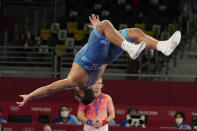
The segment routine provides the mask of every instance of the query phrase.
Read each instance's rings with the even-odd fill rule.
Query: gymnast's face
[[[80,87],[75,87],[74,90],[74,96],[77,101],[81,102],[82,97],[84,96],[84,92],[83,91],[78,88]]]
[[[84,105],[88,105],[89,104],[94,100],[95,96],[93,89],[90,87],[87,88],[83,90],[82,91],[77,89],[77,88],[74,89],[74,93],[75,97],[78,101]]]
[[[95,84],[91,86],[87,87],[89,88],[83,89],[82,89],[78,87],[73,88],[73,91],[75,99],[81,103],[84,103],[82,104],[86,105],[93,101],[95,97],[98,97],[100,95],[102,87],[103,87],[102,79],[100,78],[101,79],[97,80]]]
[[[102,79],[98,79],[100,80],[97,80],[95,84],[87,88],[86,91],[88,89],[92,89],[93,91],[94,97],[98,97],[100,95],[102,87],[103,87],[103,84]],[[75,87],[74,90],[74,95],[76,100],[80,102],[81,102],[83,97],[84,97],[85,93],[83,92],[86,90],[82,90],[78,87]],[[91,94],[90,95],[91,97]]]

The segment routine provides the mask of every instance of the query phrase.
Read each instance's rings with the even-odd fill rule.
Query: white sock
[[[175,42],[175,44],[171,43],[168,41],[159,41],[157,45],[157,50],[162,52],[164,55],[168,56],[173,52],[177,45]]]
[[[129,51],[131,47],[130,48],[130,43],[125,40],[124,40],[121,45],[121,47],[124,51],[129,52]]]
[[[146,46],[146,43],[145,42],[141,42],[141,43],[136,45],[128,42],[126,40],[122,42],[121,47],[124,51],[126,51],[133,60],[136,59]]]
[[[166,41],[158,41],[157,46],[157,50],[163,52],[161,53],[165,53],[165,51],[167,44],[166,46]]]
[[[181,39],[181,35],[180,31],[177,31],[170,37],[171,38],[165,41],[158,41],[157,48],[157,50],[162,52],[164,55],[169,56],[179,44]]]

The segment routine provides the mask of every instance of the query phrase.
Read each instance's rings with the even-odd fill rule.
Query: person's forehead
[[[100,79],[95,82],[97,83],[102,83],[102,79]]]
[[[62,107],[61,110],[69,110],[68,107]]]
[[[181,114],[177,114],[176,118],[177,117],[182,117],[182,115]]]
[[[101,82],[97,82],[97,84],[102,84],[102,80]]]
[[[93,86],[93,87],[99,84],[102,84],[102,81],[97,81]]]
[[[47,129],[48,130],[52,129],[47,125],[43,128],[46,130]]]

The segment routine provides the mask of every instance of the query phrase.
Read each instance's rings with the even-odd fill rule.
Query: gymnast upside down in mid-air
[[[46,96],[56,92],[71,88],[75,89],[74,93],[76,97],[82,104],[86,105],[90,103],[94,100],[94,95],[93,91],[91,87],[102,75],[107,65],[117,60],[120,55],[125,51],[127,52],[132,59],[136,59],[138,56],[145,48],[157,50],[163,53],[164,55],[169,56],[179,44],[181,39],[181,35],[180,31],[176,31],[168,40],[164,41],[159,41],[147,35],[139,29],[135,28],[129,28],[118,31],[114,28],[110,21],[106,20],[100,21],[98,15],[96,16],[93,14],[89,17],[91,24],[89,27],[93,29],[90,34],[88,41],[80,50],[75,57],[73,62],[72,67],[66,79],[59,80],[46,86],[41,87],[32,92],[27,95],[19,95],[23,98],[23,102],[17,102],[18,106],[22,106],[30,100]]]

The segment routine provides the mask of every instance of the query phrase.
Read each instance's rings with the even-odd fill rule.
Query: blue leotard
[[[88,74],[89,75],[89,79],[87,87],[93,85],[96,81],[100,72],[101,72],[104,66],[104,64],[108,64],[113,62],[118,59],[118,57],[122,54],[123,50],[119,47],[114,44],[110,43],[110,42],[105,36],[101,34],[97,31],[96,27],[94,27],[90,34],[88,41],[83,48],[81,48],[79,52],[76,55],[74,62],[81,66]],[[124,38],[129,42],[134,43],[128,38],[126,29],[124,29],[119,31]]]

